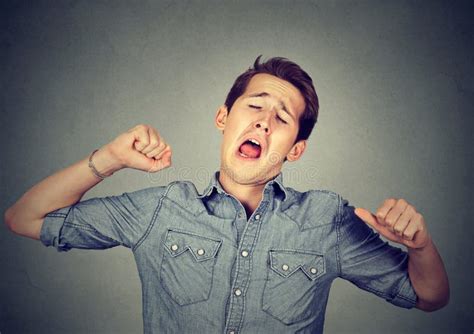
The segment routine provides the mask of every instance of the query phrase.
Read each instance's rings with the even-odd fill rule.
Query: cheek
[[[228,122],[226,127],[226,131],[229,132],[229,136],[233,136],[235,137],[239,136],[241,132],[245,129],[249,122],[248,116],[247,119],[243,113],[240,113],[240,115],[232,115],[235,117],[229,117]]]
[[[296,133],[292,132],[294,131],[281,131],[278,135],[274,137],[274,140],[276,148],[280,151],[289,151],[292,147],[296,138]]]

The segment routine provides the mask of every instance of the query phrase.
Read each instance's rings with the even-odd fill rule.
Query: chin
[[[232,164],[222,164],[221,170],[231,179],[235,182],[241,184],[257,184],[264,183],[270,179],[278,175],[281,169],[281,165],[279,168],[269,168],[259,167],[254,165],[252,166],[246,166],[238,162]]]

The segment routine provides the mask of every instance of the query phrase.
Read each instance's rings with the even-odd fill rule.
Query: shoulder
[[[180,202],[190,200],[194,200],[199,195],[195,185],[190,181],[174,181],[169,183],[164,190],[164,196],[173,201]]]
[[[316,189],[308,190],[303,192],[287,187],[287,199],[284,204],[282,210],[289,216],[296,221],[303,222],[302,229],[311,228],[327,224],[333,224],[338,218],[340,214],[341,208],[342,197],[338,194],[332,191],[320,189]]]
[[[124,192],[120,195],[108,196],[105,198],[112,200],[126,201],[130,200],[135,202],[144,203],[148,201],[155,202],[164,198],[165,197],[177,202],[182,202],[195,197],[198,195],[196,188],[192,182],[186,181],[173,181],[166,185],[156,186],[149,186],[136,190]]]

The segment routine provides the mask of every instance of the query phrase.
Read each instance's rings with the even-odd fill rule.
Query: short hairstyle
[[[280,57],[274,57],[260,64],[260,59],[263,55],[259,55],[256,59],[252,67],[238,76],[228,94],[226,98],[225,103],[229,112],[237,98],[239,98],[245,91],[249,82],[253,76],[260,73],[264,73],[272,75],[289,82],[299,90],[304,98],[305,104],[305,111],[300,115],[299,122],[299,131],[295,142],[301,140],[308,139],[317,121],[319,106],[319,100],[311,78],[300,66],[286,58]]]

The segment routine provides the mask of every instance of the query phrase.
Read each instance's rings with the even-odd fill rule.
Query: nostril
[[[262,127],[261,126],[261,125],[257,123],[256,126],[258,128]]]

